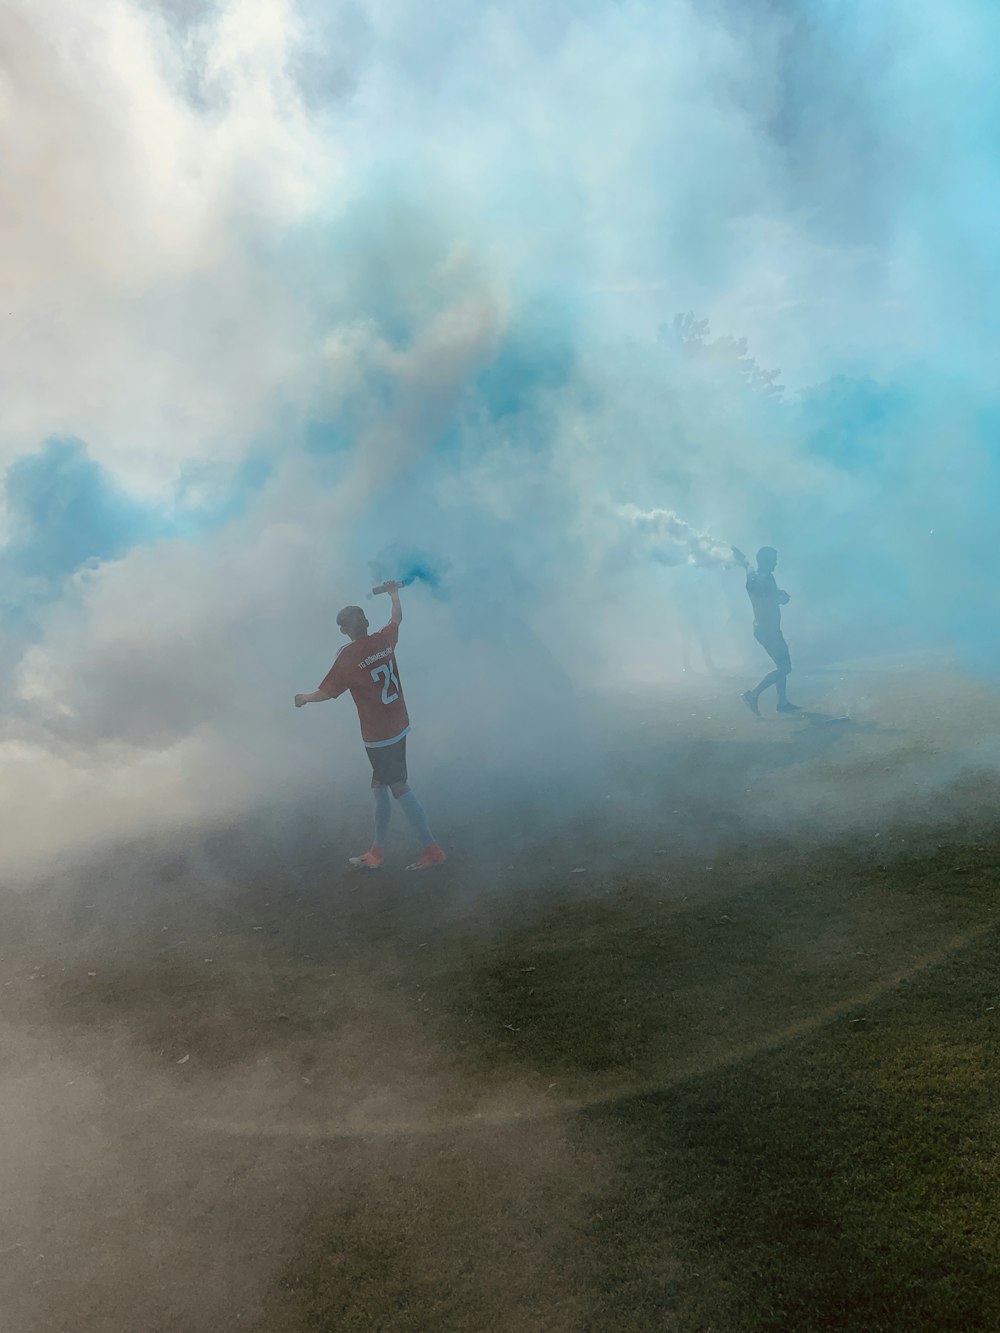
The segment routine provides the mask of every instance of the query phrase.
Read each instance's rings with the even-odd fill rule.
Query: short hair
[[[775,548],[768,546],[764,546],[758,550],[756,557],[758,566],[763,559],[769,559],[773,558],[776,562],[778,552]]]
[[[362,608],[355,605],[350,605],[341,609],[336,618],[336,623],[340,627],[367,625],[367,618]]]

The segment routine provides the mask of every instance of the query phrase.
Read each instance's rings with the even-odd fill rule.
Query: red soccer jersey
[[[335,699],[349,689],[358,711],[362,737],[366,746],[384,746],[401,738],[409,730],[409,720],[394,656],[398,635],[398,625],[391,621],[383,629],[347,644],[338,654],[334,664],[318,689]]]

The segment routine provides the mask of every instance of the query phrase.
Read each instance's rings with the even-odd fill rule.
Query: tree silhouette
[[[724,335],[709,341],[710,325],[707,319],[697,320],[692,312],[675,314],[672,325],[660,325],[660,341],[674,343],[687,358],[734,371],[747,388],[773,398],[781,397],[785,387],[777,383],[781,369],[766,370],[749,354],[747,339]]]

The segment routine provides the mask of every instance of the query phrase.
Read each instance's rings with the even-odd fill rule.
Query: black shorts
[[[371,784],[372,788],[389,787],[407,783],[406,752],[406,736],[388,746],[365,747],[372,767],[373,775]]]
[[[773,660],[778,671],[787,674],[791,671],[791,661],[788,646],[780,629],[776,630],[765,630],[755,627],[753,635]]]

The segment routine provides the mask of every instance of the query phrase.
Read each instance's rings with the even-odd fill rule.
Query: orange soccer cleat
[[[414,863],[408,866],[407,870],[423,870],[435,867],[445,862],[447,857],[442,847],[437,843],[433,843],[426,847],[422,856]]]
[[[383,854],[380,848],[373,846],[366,852],[358,856],[350,858],[350,864],[357,868],[374,870],[382,867],[384,860]]]

